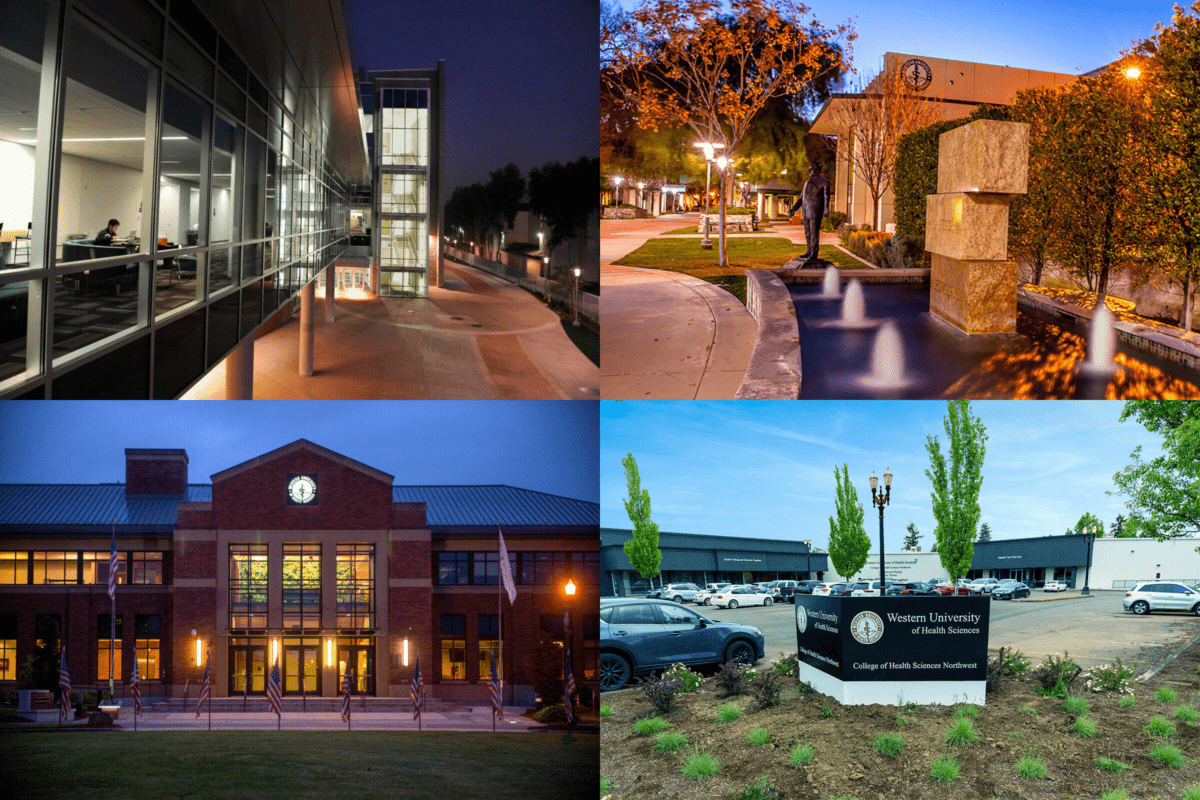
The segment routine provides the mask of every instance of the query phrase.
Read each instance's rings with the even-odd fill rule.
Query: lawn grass
[[[745,302],[745,268],[777,269],[793,258],[804,254],[805,246],[793,244],[784,237],[761,237],[732,238],[727,242],[728,266],[718,267],[717,244],[711,251],[701,250],[695,239],[653,239],[614,263],[620,265],[652,269],[665,269],[689,275],[723,287],[741,301]],[[820,247],[820,257],[846,269],[866,269],[863,265],[831,244]]]
[[[593,796],[600,760],[596,737],[578,735],[384,731],[272,731],[70,732],[0,733],[0,777],[10,796],[25,798],[87,797],[92,798],[220,798],[250,795],[258,800],[392,796],[400,786],[407,796],[452,796],[520,799],[538,796]]]
[[[703,234],[697,232],[697,225],[692,225],[657,233],[658,236],[677,235],[690,235],[702,238]],[[727,231],[726,236],[733,236],[760,235],[766,233],[773,233],[774,229],[769,226],[765,226],[760,223],[759,227],[757,231]],[[710,234],[711,239],[716,240],[718,236],[717,226],[714,224],[711,229]]]

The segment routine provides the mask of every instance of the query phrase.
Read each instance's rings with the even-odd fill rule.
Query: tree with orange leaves
[[[727,157],[734,157],[756,114],[774,97],[805,93],[806,86],[824,72],[848,68],[849,44],[857,36],[849,23],[828,30],[814,20],[803,22],[810,9],[794,0],[729,0],[730,14],[723,13],[722,0],[644,0],[632,11],[601,27],[601,51],[606,57],[602,72],[602,92],[634,111],[638,126],[653,130],[660,126],[687,125],[703,142],[715,145]],[[721,191],[719,264],[726,266],[724,224],[725,192]]]

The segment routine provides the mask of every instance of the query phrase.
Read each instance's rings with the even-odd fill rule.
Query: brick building
[[[0,687],[14,688],[19,669],[40,641],[64,640],[75,685],[107,685],[111,620],[107,588],[111,536],[115,535],[119,559],[114,656],[118,682],[126,681],[135,657],[148,695],[181,696],[202,678],[204,654],[211,650],[215,697],[262,694],[270,665],[278,656],[286,695],[335,696],[347,663],[353,667],[357,693],[404,698],[418,654],[430,696],[447,699],[486,698],[488,662],[494,652],[507,687],[528,688],[526,656],[542,631],[561,643],[564,611],[571,609],[573,667],[585,686],[595,681],[599,577],[598,504],[505,486],[396,486],[389,475],[303,439],[210,476],[211,484],[188,484],[188,454],[178,449],[127,449],[124,485],[0,485]],[[518,594],[498,615],[498,524],[503,532]],[[569,578],[578,588],[570,599],[564,590]]]

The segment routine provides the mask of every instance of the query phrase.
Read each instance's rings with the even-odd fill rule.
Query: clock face
[[[291,503],[296,504],[310,504],[315,500],[317,488],[315,479],[307,475],[298,475],[291,478],[288,485],[288,498]]]
[[[915,91],[921,91],[930,85],[932,77],[931,69],[927,63],[919,59],[910,59],[901,66],[901,74],[906,86]]]

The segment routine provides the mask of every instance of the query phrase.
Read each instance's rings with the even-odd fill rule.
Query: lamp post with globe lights
[[[578,291],[579,279],[581,272],[580,268],[576,267],[574,270],[575,281],[573,297],[574,316],[573,327],[579,327],[580,323],[578,317],[578,309],[577,305],[578,301]]]
[[[880,596],[884,593],[886,583],[885,578],[884,549],[884,507],[890,503],[890,488],[893,476],[889,467],[883,475],[884,488],[882,492],[878,490],[879,479],[873,471],[869,481],[872,495],[873,505],[879,507],[880,553]]]
[[[710,206],[709,202],[711,187],[711,166],[716,148],[725,148],[722,143],[698,142],[693,145],[701,148],[706,162],[706,185],[704,219],[704,235],[700,245],[702,249],[712,250],[712,244],[709,235]]]

